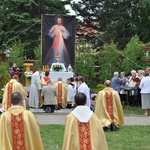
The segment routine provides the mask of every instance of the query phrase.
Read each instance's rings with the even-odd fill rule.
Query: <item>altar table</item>
[[[59,77],[61,77],[63,82],[66,82],[67,79],[71,77],[73,77],[74,73],[72,72],[50,72],[49,76],[52,81],[55,82],[57,81]],[[41,75],[41,77],[44,77],[45,76],[45,72],[42,72]]]

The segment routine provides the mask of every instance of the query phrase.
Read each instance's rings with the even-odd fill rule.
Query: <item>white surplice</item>
[[[81,84],[78,88],[78,93],[81,92],[85,94],[87,98],[86,101],[86,106],[90,107],[91,105],[90,94],[90,90],[86,83],[85,82]]]
[[[74,91],[72,85],[68,84],[70,85],[67,85],[67,101],[73,103],[74,97]]]
[[[29,100],[29,106],[34,108],[38,108],[39,100],[39,96],[38,89],[39,91],[41,89],[41,85],[39,84],[40,80],[40,75],[38,71],[36,71],[32,76],[30,89]]]

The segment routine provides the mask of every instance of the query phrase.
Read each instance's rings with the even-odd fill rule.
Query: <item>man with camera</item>
[[[18,67],[17,68],[16,63],[12,62],[14,63],[11,63],[11,68],[9,70],[11,78],[15,75],[16,75],[20,78],[22,74],[23,70],[22,71],[22,67]]]

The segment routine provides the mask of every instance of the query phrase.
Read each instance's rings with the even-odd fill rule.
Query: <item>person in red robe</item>
[[[49,71],[47,71],[46,70],[45,75],[40,81],[41,86],[42,84],[42,88],[44,88],[44,86],[47,86],[47,81],[52,79],[49,78]]]

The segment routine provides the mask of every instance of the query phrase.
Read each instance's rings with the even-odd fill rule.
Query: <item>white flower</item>
[[[63,66],[59,64],[54,64],[56,65],[53,65],[52,69],[58,71],[64,68],[63,67]]]
[[[31,78],[33,73],[33,71],[27,72],[28,71],[24,72],[24,74],[27,78]]]

